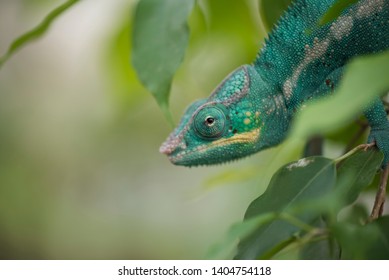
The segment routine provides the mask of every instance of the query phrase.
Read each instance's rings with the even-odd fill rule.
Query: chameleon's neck
[[[303,61],[306,56],[306,47],[312,45],[312,39],[318,36],[315,28],[320,19],[336,0],[324,0],[320,1],[312,0],[296,0],[291,5],[286,12],[281,18],[265,42],[262,48],[259,52],[253,65],[264,80],[273,85],[278,87],[280,91],[284,91],[283,86],[283,82],[287,80],[291,74],[290,70],[295,68],[297,63]],[[327,26],[318,33],[326,33],[325,29],[330,28]]]
[[[284,95],[289,108],[297,109],[304,101],[320,95],[324,95],[333,90],[334,78],[339,78],[342,72],[340,69],[351,59],[355,56],[383,51],[389,47],[389,32],[387,32],[387,19],[389,15],[389,0],[360,0],[346,8],[337,19],[322,26],[318,24],[325,13],[333,4],[337,0],[296,0],[285,14],[269,37],[254,63],[254,68],[268,85]]]
[[[273,146],[283,141],[286,136],[294,111],[293,108],[289,107],[286,99],[282,92],[277,87],[262,78],[263,73],[259,72],[253,67],[247,64],[245,67],[249,76],[250,84],[249,94],[244,99],[239,102],[240,106],[244,108],[243,103],[248,104],[256,104],[256,109],[260,119],[261,127],[261,137],[259,138],[256,146],[258,150]]]
[[[285,98],[282,93],[271,95],[262,99],[262,109],[263,131],[261,131],[261,134],[267,137],[261,137],[261,149],[270,147],[278,144],[282,142],[286,137],[288,132],[292,117],[294,112],[287,105]]]

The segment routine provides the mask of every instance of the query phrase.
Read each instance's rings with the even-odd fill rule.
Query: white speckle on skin
[[[283,86],[283,90],[284,94],[287,99],[291,99],[290,98],[292,95],[292,90],[293,88],[291,79],[287,79],[284,84]]]
[[[302,62],[298,65],[293,74],[291,78],[286,80],[283,86],[284,95],[288,101],[292,95],[293,88],[295,87],[301,73],[312,61],[314,61],[324,55],[328,48],[330,43],[330,39],[325,39],[321,41],[316,38],[311,49],[308,44],[305,47],[305,56]]]
[[[384,0],[367,0],[359,3],[357,7],[356,16],[358,18],[362,18],[371,16],[373,13],[378,12],[382,10],[384,4]]]
[[[386,0],[365,0],[358,3],[355,10],[350,9],[348,15],[341,16],[331,25],[329,34],[320,41],[316,36],[313,41],[313,46],[305,45],[305,55],[303,60],[294,70],[291,76],[283,83],[283,93],[286,99],[290,100],[293,94],[293,90],[296,86],[298,80],[301,74],[311,62],[323,57],[332,41],[335,40],[340,40],[349,35],[354,24],[354,18],[360,19],[366,17],[372,16],[373,14],[382,10]],[[357,41],[354,45],[358,45]]]
[[[296,162],[288,165],[287,168],[290,171],[295,168],[299,168],[304,167],[308,165],[313,162],[315,161],[313,159],[309,159],[303,158]]]
[[[350,16],[341,16],[332,24],[330,30],[331,30],[331,34],[336,40],[340,40],[348,36],[353,26],[353,18]]]

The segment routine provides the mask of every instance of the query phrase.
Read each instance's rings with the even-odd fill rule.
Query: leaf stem
[[[295,241],[290,243],[290,246],[285,248],[285,253],[289,252],[304,246],[305,245],[311,243],[313,243],[328,239],[328,234],[325,230],[324,232],[322,229],[319,231],[314,231],[306,235],[299,239],[295,239]],[[278,251],[281,252],[281,251],[282,250]],[[273,257],[275,254],[272,256]]]
[[[257,258],[258,259],[271,259],[277,254],[281,252],[285,249],[284,253],[286,253],[310,243],[318,242],[324,240],[329,239],[328,230],[321,228],[314,228],[301,238],[297,236],[292,236],[278,244],[271,249],[267,252]]]
[[[282,250],[286,248],[290,245],[294,243],[299,238],[295,236],[293,236],[281,242],[275,246],[270,249],[270,250],[266,252],[262,255],[257,258],[258,259],[264,260],[268,260],[272,258],[278,253],[282,251]]]
[[[366,151],[368,149],[376,145],[374,144],[376,143],[371,143],[367,144],[363,144],[359,145],[351,150],[345,154],[334,160],[336,164],[337,164],[342,161],[354,154],[360,150],[362,150],[362,149]]]
[[[280,213],[278,216],[278,218],[284,220],[297,227],[307,232],[309,232],[317,230],[317,228],[313,227],[310,225],[305,223],[291,215],[287,213]]]

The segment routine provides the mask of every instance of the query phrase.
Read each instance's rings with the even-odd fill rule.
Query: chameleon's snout
[[[170,155],[174,150],[174,147],[170,144],[168,140],[167,140],[160,146],[159,151],[161,153],[166,155]]]
[[[173,149],[171,149],[167,144],[166,146],[164,142],[160,147],[159,150],[159,152],[168,156],[175,150]]]
[[[159,152],[163,154],[170,155],[177,149],[177,147],[181,145],[181,143],[180,138],[179,140],[173,132],[167,139],[160,147]]]

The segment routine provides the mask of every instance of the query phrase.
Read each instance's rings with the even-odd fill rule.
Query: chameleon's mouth
[[[224,162],[243,157],[248,155],[244,151],[248,152],[250,150],[246,147],[240,154],[235,152],[239,147],[241,145],[250,144],[250,148],[254,149],[253,145],[260,136],[260,127],[252,131],[239,134],[237,134],[229,138],[223,138],[192,148],[186,147],[185,143],[181,143],[172,148],[178,141],[178,139],[169,138],[160,148],[160,152],[166,154],[171,162],[176,165],[182,165],[186,166],[199,165],[201,160],[201,164],[209,165]],[[230,153],[226,148],[227,146],[231,146]]]

